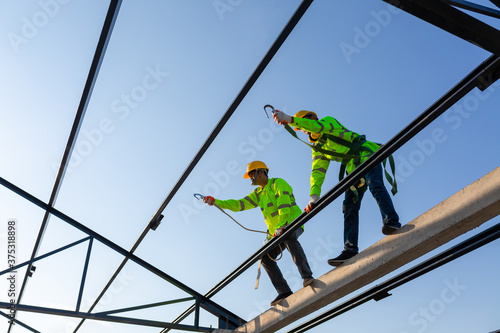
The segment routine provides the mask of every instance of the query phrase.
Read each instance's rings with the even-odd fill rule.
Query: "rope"
[[[268,232],[265,232],[258,230],[249,229],[245,227],[238,222],[231,216],[227,213],[219,206],[214,203],[213,206],[217,207],[219,210],[230,218],[241,227],[244,229],[248,231],[260,233],[264,233],[264,234],[268,235]],[[279,246],[280,252],[280,256],[275,259],[273,259],[267,252],[268,257],[272,260],[274,261],[278,261],[282,258],[283,254],[283,250],[280,243],[278,246]]]
[[[213,206],[214,206],[220,210],[220,211],[226,215],[237,224],[242,228],[246,230],[251,232],[262,233],[267,235],[269,233],[267,232],[262,231],[258,230],[255,230],[247,228],[238,222],[231,216],[222,209],[221,207],[214,203]],[[204,196],[198,193],[195,193],[194,196],[196,198],[199,200],[204,198]]]
[[[263,231],[250,229],[245,227],[238,222],[231,216],[222,209],[221,207],[214,203],[213,206],[214,206],[219,209],[219,210],[230,218],[241,227],[246,230],[252,232],[263,233],[267,235],[269,233]]]

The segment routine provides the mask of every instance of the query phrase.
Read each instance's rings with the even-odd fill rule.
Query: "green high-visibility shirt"
[[[276,230],[291,222],[303,212],[296,204],[292,187],[284,180],[280,178],[269,178],[267,184],[263,188],[259,186],[252,192],[244,198],[237,200],[232,199],[226,200],[215,199],[215,203],[221,208],[230,210],[236,212],[260,207],[267,226],[269,235],[273,236]]]
[[[311,132],[322,134],[314,144],[319,146],[325,150],[344,154],[348,154],[350,148],[335,142],[326,137],[330,135],[352,142],[356,138],[361,135],[349,130],[333,117],[328,116],[319,120],[315,120],[304,118],[293,117],[293,123],[289,125]],[[331,160],[342,162],[343,159],[312,150],[312,169],[310,181],[311,184],[310,195],[315,194],[319,196],[321,193],[321,187],[323,183]],[[370,150],[361,150],[358,154],[360,157],[358,164],[364,162],[372,153],[379,149],[378,145],[370,141],[365,141],[362,146]],[[346,165],[346,172],[350,174],[357,166],[354,160],[350,159]]]

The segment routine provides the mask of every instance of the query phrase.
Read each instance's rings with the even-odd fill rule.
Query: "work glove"
[[[281,125],[286,125],[292,122],[292,117],[281,111],[277,110],[276,111],[273,116],[274,121]]]
[[[284,232],[284,227],[282,227],[277,229],[276,229],[274,234],[273,237],[281,236]]]
[[[316,203],[319,199],[319,196],[315,194],[312,194],[310,197],[310,199],[309,204],[305,207],[304,211],[307,213],[311,212],[314,207],[315,207]]]
[[[206,196],[203,198],[203,202],[209,205],[210,206],[212,206],[215,202],[215,198],[211,196]]]

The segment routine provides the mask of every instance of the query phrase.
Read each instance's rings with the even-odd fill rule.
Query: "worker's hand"
[[[282,235],[284,232],[284,227],[276,229],[274,234],[273,237],[277,237]]]
[[[210,206],[212,206],[215,202],[215,198],[211,196],[206,196],[203,198],[203,202],[209,205]]]
[[[274,121],[281,125],[286,125],[292,122],[292,117],[281,111],[277,110],[276,111],[273,116]]]
[[[307,213],[309,213],[315,207],[316,203],[319,199],[319,196],[315,194],[312,194],[310,197],[310,199],[309,204],[305,207],[304,211]]]

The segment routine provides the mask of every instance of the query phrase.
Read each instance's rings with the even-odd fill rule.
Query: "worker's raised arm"
[[[256,195],[254,191],[247,196],[241,199],[237,200],[232,199],[224,200],[215,199],[215,204],[224,209],[228,209],[232,211],[237,212],[255,208],[258,207],[258,200]]]
[[[356,135],[356,133],[349,130],[345,127],[333,117],[328,116],[319,120],[309,119],[308,118],[292,117],[293,121],[290,125],[299,129],[304,130],[308,132],[315,133],[323,133],[333,135],[344,139],[350,141],[353,135]]]

